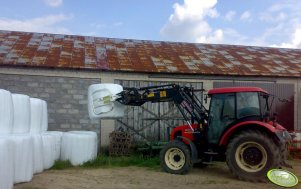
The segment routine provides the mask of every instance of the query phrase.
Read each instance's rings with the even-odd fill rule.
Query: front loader
[[[89,111],[90,117],[98,118],[113,117],[115,113],[120,115],[123,110],[121,105],[134,106],[140,106],[148,102],[154,103],[161,102],[173,102],[180,112],[186,122],[186,125],[176,126],[171,130],[170,138],[170,142],[165,145],[160,153],[161,166],[164,171],[174,174],[185,174],[195,165],[203,167],[209,164],[213,161],[225,161],[233,174],[240,179],[250,181],[262,181],[266,179],[266,173],[273,168],[278,168],[282,166],[288,166],[285,162],[286,156],[286,145],[291,139],[290,135],[284,127],[277,123],[275,116],[271,117],[269,100],[270,96],[266,91],[260,88],[252,87],[238,87],[213,89],[208,91],[208,98],[210,98],[210,106],[207,111],[195,93],[202,92],[192,87],[180,86],[175,84],[137,88],[123,88],[119,85],[113,84],[96,84],[89,87]]]

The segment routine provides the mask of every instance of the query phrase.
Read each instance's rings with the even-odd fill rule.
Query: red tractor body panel
[[[271,121],[268,123],[263,122],[259,121],[246,121],[237,124],[231,127],[224,133],[219,142],[219,144],[220,146],[225,145],[229,142],[229,140],[238,128],[239,129],[240,129],[247,126],[254,125],[261,127],[262,127],[272,133],[274,133],[278,131],[283,131],[286,129],[277,123],[273,124],[273,122]]]
[[[279,132],[287,130],[286,129],[278,123],[274,123],[271,121],[268,123],[263,122],[259,121],[246,121],[237,124],[229,128],[222,136],[219,142],[219,146],[223,146],[227,145],[229,141],[235,132],[239,129],[243,129],[243,128],[251,125],[261,127],[271,133],[277,134],[275,133]],[[195,141],[193,133],[189,125],[181,125],[183,126],[178,126],[172,129],[171,132],[170,136],[170,140],[174,140],[179,136],[180,136],[191,141]],[[191,125],[193,129],[197,129],[198,128],[198,124],[193,124]],[[184,143],[187,144],[187,140],[183,140]]]
[[[189,125],[181,125],[183,126],[178,126],[172,129],[170,136],[170,140],[173,140],[178,136],[184,137],[192,141],[194,140],[193,136],[193,132],[190,127]],[[198,124],[193,124],[191,125],[193,129],[197,129],[198,128]],[[186,143],[185,140],[182,142]]]
[[[229,87],[227,88],[218,88],[212,89],[208,91],[208,95],[217,94],[231,93],[244,92],[258,92],[269,93],[261,88],[257,87]]]

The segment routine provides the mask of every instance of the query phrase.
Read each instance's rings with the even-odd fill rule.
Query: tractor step
[[[211,165],[215,163],[212,162],[202,162],[202,164]]]
[[[222,163],[219,161],[208,161],[204,162],[203,160],[202,164],[209,165],[218,165]]]
[[[218,155],[220,153],[209,151],[208,152],[204,152],[204,154],[211,155]]]

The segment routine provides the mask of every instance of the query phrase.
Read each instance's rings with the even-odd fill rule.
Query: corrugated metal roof
[[[43,67],[56,68],[83,69],[136,72],[159,73],[175,73],[194,74],[217,75],[267,76],[288,77],[301,77],[301,49],[286,49],[228,45],[202,44],[137,40],[125,39],[119,39],[65,35],[35,33],[4,31],[0,31],[0,65],[13,66]]]

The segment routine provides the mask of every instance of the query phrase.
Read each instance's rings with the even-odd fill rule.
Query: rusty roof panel
[[[73,69],[87,69],[153,73],[177,73],[194,74],[217,75],[237,75],[254,76],[301,77],[301,49],[284,49],[260,47],[241,46],[229,45],[203,44],[138,40],[105,38],[84,36],[78,36],[36,33],[5,31],[0,31],[0,65],[18,66],[49,67],[55,68],[57,67]]]

